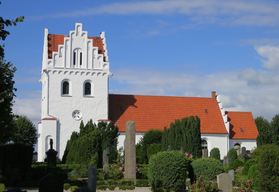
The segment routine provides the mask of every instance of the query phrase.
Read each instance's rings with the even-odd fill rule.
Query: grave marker
[[[232,182],[232,178],[230,174],[226,173],[222,173],[222,174],[217,175],[217,182],[219,189],[223,192],[231,192],[233,191]]]
[[[229,170],[228,175],[229,173],[232,177],[232,180],[235,180],[235,176],[233,175],[235,175],[235,171],[233,170]]]
[[[39,192],[63,192],[63,183],[61,179],[53,175],[48,175],[44,177],[39,181]]]
[[[92,166],[90,166],[88,172],[88,187],[91,191],[92,192],[96,192],[96,187],[97,175],[97,171],[96,167]]]

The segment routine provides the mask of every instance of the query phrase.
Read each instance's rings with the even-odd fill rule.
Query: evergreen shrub
[[[63,188],[64,190],[68,190],[70,188],[70,184],[68,183],[64,183]]]
[[[207,180],[214,180],[214,182],[217,178],[217,174],[218,175],[225,172],[223,164],[219,160],[212,158],[200,158],[195,160],[191,163],[191,164],[193,168],[194,174],[197,177],[195,178],[199,178],[202,175],[204,175],[204,179]]]
[[[136,163],[139,164],[143,164],[147,163],[147,159],[146,161],[144,153],[143,151],[143,148],[141,143],[137,143],[136,146]]]
[[[156,154],[161,151],[161,144],[153,143],[155,144],[151,144],[147,149],[147,153],[148,161],[152,155]]]
[[[245,164],[243,169],[241,173],[243,175],[248,175],[249,169],[251,166],[258,163],[257,160],[253,159],[249,159],[251,160],[248,160]]]
[[[279,152],[278,148],[271,148],[262,152],[258,160],[258,164],[260,176],[259,177],[260,183],[260,187],[262,191],[279,191]]]
[[[107,182],[109,185],[117,185],[118,184],[117,181],[116,181],[112,179],[108,179]]]
[[[103,180],[98,180],[98,178],[96,184],[99,185],[105,185],[105,181]]]
[[[5,184],[4,183],[0,183],[0,192],[4,192],[5,190]]]
[[[0,146],[0,170],[2,170],[2,176],[11,182],[11,183],[8,184],[14,186],[22,179],[23,179],[31,167],[33,155],[33,146],[31,145],[19,144],[8,144]]]
[[[210,157],[212,158],[216,158],[214,159],[220,160],[220,150],[217,148],[213,148],[210,152]]]
[[[273,144],[266,144],[261,146],[260,146],[252,152],[252,157],[257,160],[259,160],[260,157],[263,152],[267,150],[279,150],[279,147],[277,145]]]
[[[214,182],[206,181],[203,176],[202,174],[197,181],[192,185],[190,190],[188,191],[190,192],[203,191],[205,192],[209,191],[213,192],[217,192],[219,191],[217,182],[215,180]]]
[[[108,186],[106,185],[100,185],[95,188],[101,190],[106,190]]]
[[[134,186],[141,187],[148,187],[149,185],[149,181],[147,180],[136,180],[136,185]]]
[[[78,186],[71,186],[70,189],[71,192],[74,192],[77,188],[78,190]]]
[[[245,164],[243,160],[237,159],[236,160],[232,162],[229,166],[229,170],[234,170],[234,171],[239,167],[243,167]]]
[[[259,173],[259,169],[257,164],[254,164],[250,166],[248,173],[248,179],[253,179],[253,183],[252,186],[253,190],[258,191],[260,191],[260,186]]]
[[[117,185],[108,185],[108,189],[111,190],[115,190],[116,186]]]
[[[163,188],[173,190],[180,190],[185,189],[185,181],[188,176],[185,173],[189,172],[192,159],[191,159],[187,157],[183,154],[178,151],[163,151],[165,152],[160,152],[154,155],[150,158],[149,165],[149,172],[148,179],[150,184],[154,189],[162,187]]]
[[[134,181],[132,180],[121,180],[120,185],[124,185],[129,186],[134,185]]]
[[[237,158],[237,153],[236,149],[232,148],[231,148],[227,154],[227,158],[231,158],[232,162],[236,160]]]
[[[143,159],[144,157],[143,163],[147,163],[148,162],[147,151],[148,147],[152,144],[157,143],[157,144],[161,144],[162,136],[162,132],[161,130],[157,130],[151,129],[144,134],[142,139],[140,143],[142,144]]]
[[[135,189],[135,186],[127,186],[121,185],[123,186],[119,186],[119,190],[127,190],[125,189],[131,190]]]

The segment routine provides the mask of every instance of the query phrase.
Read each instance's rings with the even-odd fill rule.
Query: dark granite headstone
[[[241,159],[244,159],[246,154],[246,147],[242,147],[241,155]]]
[[[50,149],[46,152],[47,158],[47,166],[56,166],[56,156],[58,152],[53,149],[53,141],[54,140],[50,139]]]
[[[251,154],[247,154],[244,156],[245,162],[245,164],[248,160],[252,159],[252,155]]]
[[[89,166],[88,175],[88,187],[91,191],[92,192],[96,192],[96,188],[97,176],[97,171],[96,167],[92,166],[90,168]]]
[[[53,175],[48,175],[44,177],[39,181],[39,192],[63,192],[63,183],[61,179]]]

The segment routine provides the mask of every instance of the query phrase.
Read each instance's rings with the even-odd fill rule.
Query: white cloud
[[[262,60],[263,64],[263,67],[270,69],[273,69],[279,66],[279,46],[273,46],[268,45],[264,46],[255,46],[255,48],[259,55],[261,55],[263,57],[267,58],[267,60]]]
[[[129,94],[152,95],[171,95],[195,96],[211,97],[211,91],[215,91],[221,95],[221,99],[223,102],[223,106],[226,110],[233,111],[251,111],[255,117],[262,115],[270,120],[274,115],[278,113],[279,103],[279,97],[276,96],[279,94],[279,87],[274,85],[279,84],[279,76],[278,72],[265,71],[249,68],[237,71],[233,71],[222,73],[216,73],[208,75],[201,75],[191,74],[184,72],[174,72],[176,73],[161,72],[147,71],[139,69],[123,70],[114,71],[115,76],[109,80],[116,81],[126,86],[125,88],[116,90],[110,90],[111,93],[118,94]]]
[[[83,17],[98,14],[115,14],[119,15],[136,14],[149,14],[153,15],[158,14],[181,14],[190,16],[189,20],[199,23],[208,23],[231,24],[241,25],[272,26],[279,24],[278,17],[279,19],[279,3],[275,1],[252,1],[248,0],[244,1],[236,0],[225,1],[221,0],[164,0],[160,1],[154,1],[114,3],[85,9],[83,10],[77,10],[67,13],[61,13],[41,16],[33,16],[34,19],[43,18],[72,17]]]

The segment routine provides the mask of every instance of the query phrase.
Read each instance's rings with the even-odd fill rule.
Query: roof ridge
[[[178,97],[185,98],[200,98],[209,99],[213,99],[210,97],[197,97],[191,96],[193,97],[183,96],[175,96],[161,95],[142,95],[128,94],[117,94],[109,93],[109,95],[116,95],[131,96],[144,96],[148,97],[146,96],[151,97],[175,97],[180,98]]]

